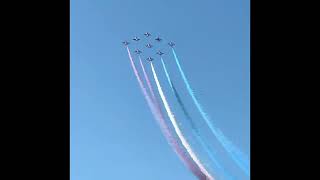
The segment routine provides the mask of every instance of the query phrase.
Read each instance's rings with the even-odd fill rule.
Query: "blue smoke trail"
[[[131,65],[139,85],[142,92],[144,96],[147,101],[148,105],[150,108],[152,113],[159,124],[161,129],[161,130],[169,143],[182,161],[194,174],[196,176],[201,180],[205,180],[207,179],[205,175],[199,168],[195,163],[195,162],[190,159],[186,154],[182,147],[181,147],[166,123],[161,111],[152,101],[151,98],[147,92],[147,91],[142,80],[133,60],[131,53],[128,46],[126,46]]]
[[[197,164],[201,171],[202,173],[206,175],[206,180],[215,180],[215,179],[207,170],[204,166],[203,164],[192,149],[189,143],[186,139],[179,127],[176,119],[169,105],[166,97],[164,94],[161,86],[156,72],[152,62],[150,62],[151,67],[155,82],[156,82],[157,88],[162,101],[166,111],[170,120],[171,121],[175,131],[182,144],[185,148],[193,161]]]
[[[193,100],[198,110],[205,121],[212,132],[217,138],[219,141],[239,167],[244,171],[247,176],[249,176],[249,161],[248,157],[230,142],[223,134],[219,129],[215,128],[207,114],[204,111],[201,105],[198,101],[194,94],[194,93],[186,77],[184,72],[181,67],[180,63],[175,52],[173,48],[172,47],[172,51],[177,65],[183,80],[189,93]]]
[[[197,140],[201,145],[209,156],[210,158],[219,170],[223,176],[227,177],[226,179],[230,180],[235,179],[229,175],[214,156],[214,155],[210,149],[204,141],[200,135],[199,131],[196,127],[193,120],[187,110],[184,104],[181,99],[181,98],[174,85],[167,70],[165,63],[161,56],[161,60],[163,68],[170,86],[172,91],[174,94],[184,114],[189,121],[191,125],[193,135],[195,136]]]

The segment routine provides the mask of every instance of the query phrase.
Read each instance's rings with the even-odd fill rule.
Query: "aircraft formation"
[[[148,44],[145,44],[145,47],[149,49],[151,49],[155,46],[154,45],[150,43],[146,43]],[[147,39],[148,37],[148,39],[152,37],[151,33],[147,32],[143,34]],[[163,39],[158,36],[154,39],[157,42],[155,43],[159,43],[163,41]],[[135,42],[139,42],[141,39],[137,36],[136,36],[131,39]],[[138,49],[137,48],[134,52],[138,55],[140,55],[142,52],[142,50]],[[175,43],[174,42],[170,42],[168,43],[167,44],[167,45],[173,48],[175,45]],[[155,53],[158,55],[161,56],[165,53],[159,50]],[[124,46],[127,46],[131,43],[127,41],[124,41],[122,42]],[[155,60],[151,57],[146,58],[147,61],[151,61]]]
[[[141,90],[155,118],[159,123],[161,129],[168,129],[170,130],[163,132],[169,143],[180,158],[190,169],[199,180],[218,180],[222,179],[227,180],[246,179],[250,179],[250,157],[230,141],[214,123],[203,109],[200,103],[194,93],[194,91],[185,75],[175,51],[174,47],[175,43],[158,36],[153,37],[148,31],[140,36],[142,37],[136,36],[129,41],[122,41],[123,45],[126,47],[131,65],[139,84]],[[238,176],[238,172],[227,169],[226,165],[219,157],[208,145],[212,142],[199,133],[199,127],[192,125],[191,131],[196,140],[214,165],[213,174],[218,177],[213,179],[213,176],[206,166],[193,150],[193,146],[188,144],[188,137],[185,137],[180,129],[181,124],[174,115],[167,100],[161,86],[161,80],[159,80],[156,72],[160,65],[154,62],[155,59],[159,59],[162,65],[163,71],[165,74],[172,93],[176,100],[178,106],[180,106],[185,118],[190,124],[196,124],[194,119],[190,116],[188,111],[183,102],[182,98],[179,94],[180,90],[176,89],[166,67],[165,56],[171,52],[166,50],[171,49],[174,60],[183,82],[190,97],[200,116],[199,116],[211,132],[211,134],[221,146],[224,150],[226,154],[234,164],[234,168],[237,168],[237,171],[241,172],[241,177],[235,179],[234,175]],[[159,95],[160,101],[156,97],[148,76],[148,72],[145,69],[144,64],[150,65],[155,84],[156,84]],[[137,69],[133,59],[134,58],[131,54],[130,48],[135,49],[134,54],[138,56],[143,74],[147,86],[145,86],[138,69]],[[166,124],[165,117],[162,113],[161,108],[161,104],[157,102],[162,102],[164,109],[163,109],[167,114],[173,128],[171,131],[169,128],[169,124]],[[149,63],[143,63],[142,59],[147,61]],[[179,146],[178,142],[182,142]],[[148,87],[149,93],[148,92],[146,87]],[[159,56],[157,58],[152,56]]]

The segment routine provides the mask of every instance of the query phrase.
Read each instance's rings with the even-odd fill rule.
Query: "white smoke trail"
[[[204,180],[205,176],[205,174],[201,171],[199,167],[196,166],[195,162],[191,161],[185,154],[185,153],[173,136],[168,126],[167,126],[163,116],[159,109],[155,106],[150,97],[145,87],[133,61],[129,48],[127,46],[128,57],[129,55],[130,62],[139,85],[142,92],[147,101],[149,107],[150,107],[151,111],[155,118],[158,122],[160,126],[160,128],[167,140],[184,164],[201,180]]]
[[[176,132],[182,144],[186,149],[190,156],[199,167],[202,172],[206,175],[209,180],[214,180],[214,179],[211,175],[206,169],[200,161],[195,154],[187,141],[181,131],[177,124],[176,120],[171,110],[169,105],[163,92],[160,84],[152,62],[150,62],[153,74],[158,90],[159,94],[161,98],[170,120],[171,121]]]

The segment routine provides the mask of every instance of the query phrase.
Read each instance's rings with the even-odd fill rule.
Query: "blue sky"
[[[179,59],[198,98],[213,121],[236,146],[249,155],[250,93],[249,89],[250,83],[250,42],[249,0],[240,1],[234,0],[199,0],[172,1],[168,0],[156,1],[138,0],[134,1],[124,0],[71,0],[71,109],[71,180],[95,180],[118,179],[147,180],[180,179],[189,180],[196,179],[180,161],[167,143],[153,117],[140,91],[130,65],[126,50],[121,42],[136,35],[141,36],[144,32],[148,31],[155,35],[159,35],[176,43],[176,49]],[[171,55],[166,54],[165,58],[170,74],[193,117],[200,124],[204,124],[192,103],[191,99],[188,95],[175,64]],[[185,121],[170,91],[159,61],[155,61],[155,65],[166,94],[174,112],[179,120],[184,124]],[[239,173],[221,152],[221,159],[226,167],[237,177],[242,177]],[[202,132],[208,139],[212,138],[213,144],[215,140],[206,127],[202,127]],[[206,155],[199,149],[200,157],[207,162]],[[151,76],[150,67],[146,69]],[[186,129],[187,136],[191,133]]]

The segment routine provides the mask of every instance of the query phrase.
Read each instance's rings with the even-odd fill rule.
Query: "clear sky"
[[[139,88],[130,65],[126,50],[121,41],[130,40],[136,35],[142,38],[142,34],[147,31],[155,35],[159,35],[176,43],[176,52],[190,82],[198,98],[216,126],[220,128],[228,138],[246,154],[250,154],[249,144],[250,102],[250,48],[250,25],[249,0],[186,0],[182,1],[174,0],[134,0],[71,0],[71,120],[71,180],[176,180],[192,180],[196,179],[182,163],[167,143],[153,117]],[[190,112],[199,125],[204,124],[191,99],[188,95],[173,58],[170,54],[166,54],[165,59],[170,73]],[[185,121],[171,93],[160,63],[156,58],[155,64],[160,80],[177,119],[184,124]],[[221,153],[223,164],[238,178],[243,177],[228,160],[225,154]],[[203,134],[207,138],[216,141],[205,126],[201,126]],[[200,157],[210,166],[205,154],[200,153]],[[150,68],[146,62],[147,72],[151,75]],[[186,135],[191,134],[186,127]]]

